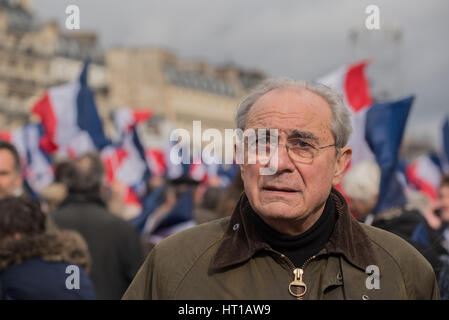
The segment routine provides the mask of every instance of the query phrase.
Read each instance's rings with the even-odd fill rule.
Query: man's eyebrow
[[[257,135],[260,132],[262,132],[266,134],[268,136],[270,136],[271,130],[277,130],[277,129],[263,127],[259,128],[254,128],[254,129]]]
[[[300,138],[311,140],[316,143],[318,143],[318,139],[312,132],[308,131],[303,131],[296,129],[292,129],[288,131],[288,135],[290,136],[294,136]]]

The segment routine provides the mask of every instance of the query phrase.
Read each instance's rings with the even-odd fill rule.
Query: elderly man
[[[22,186],[23,180],[21,174],[20,158],[16,148],[11,144],[5,141],[0,140],[0,198],[7,196],[19,196],[22,192]]]
[[[247,162],[251,147],[245,144],[245,162],[241,166],[244,191],[231,217],[204,224],[174,235],[159,243],[151,252],[125,294],[123,299],[438,299],[439,295],[434,273],[431,266],[412,246],[393,234],[357,222],[350,214],[345,199],[332,187],[340,183],[346,166],[351,159],[351,149],[346,146],[351,130],[349,115],[339,95],[323,85],[283,79],[266,81],[248,95],[239,107],[236,118],[238,127],[242,129],[276,129],[277,144],[273,145],[262,139],[260,143],[269,149],[269,155],[277,157],[276,170],[272,175],[262,175],[260,169],[274,164],[263,161]]]

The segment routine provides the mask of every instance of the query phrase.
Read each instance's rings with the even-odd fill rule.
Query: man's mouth
[[[265,191],[276,192],[293,193],[295,193],[299,191],[295,189],[290,187],[278,186],[264,186],[262,189]]]

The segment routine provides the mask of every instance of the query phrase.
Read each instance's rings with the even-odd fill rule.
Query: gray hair
[[[352,128],[351,124],[349,111],[344,103],[341,95],[330,88],[322,84],[305,81],[298,81],[287,78],[272,78],[264,81],[250,92],[240,104],[237,110],[235,118],[237,128],[244,130],[245,128],[248,112],[256,101],[265,94],[275,89],[290,88],[298,90],[308,90],[318,95],[326,100],[330,107],[333,115],[333,119],[329,128],[335,140],[336,149],[338,150],[346,145],[352,132]]]

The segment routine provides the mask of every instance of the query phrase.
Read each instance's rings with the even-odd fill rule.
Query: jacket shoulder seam
[[[404,277],[404,273],[400,263],[398,261],[388,250],[377,241],[373,239],[370,235],[368,235],[370,240],[385,252],[388,254],[388,255],[396,265],[400,271],[401,277],[405,288],[408,294],[409,290],[409,289],[406,282]],[[386,230],[385,232],[387,232]]]

